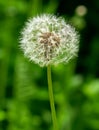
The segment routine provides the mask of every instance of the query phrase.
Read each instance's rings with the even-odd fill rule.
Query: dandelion
[[[23,51],[25,56],[29,58],[30,60],[39,65],[42,67],[46,66],[47,67],[48,85],[49,95],[51,108],[53,124],[54,126],[54,130],[58,130],[56,116],[55,108],[54,104],[54,100],[52,88],[51,71],[51,65],[56,65],[60,63],[67,63],[68,61],[76,56],[77,56],[78,49],[79,37],[78,33],[76,32],[74,27],[73,27],[67,23],[65,21],[63,18],[48,14],[45,14],[38,16],[31,19],[27,22],[23,30],[22,30],[20,43],[22,44],[20,45]]]
[[[48,15],[44,14],[45,15],[38,16],[31,19],[27,22],[25,27],[22,32],[22,37],[20,41],[21,43],[21,47],[24,52],[25,56],[35,63],[41,66],[56,65],[63,62],[64,63],[66,63],[71,59],[77,55],[78,49],[78,35],[74,28],[71,25],[67,24],[63,18],[58,18],[55,16],[47,14]]]

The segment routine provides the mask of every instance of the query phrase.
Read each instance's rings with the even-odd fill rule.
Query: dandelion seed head
[[[75,32],[75,28],[68,24],[67,24],[63,18],[57,17],[53,15],[48,14],[45,14],[38,16],[31,19],[27,22],[23,30],[22,30],[20,43],[22,44],[20,45],[26,57],[28,57],[30,60],[43,67],[43,66],[54,65],[61,63],[66,63],[71,59],[76,56],[77,56],[77,54],[79,46],[79,36],[77,32],[76,30]]]

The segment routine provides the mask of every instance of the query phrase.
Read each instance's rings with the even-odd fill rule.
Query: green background
[[[67,64],[63,64],[56,66],[52,66],[53,89],[54,89],[55,104],[59,127],[60,130],[99,130],[99,0],[42,0],[0,0],[0,130],[52,130],[52,124],[50,110],[49,100],[47,87],[46,68],[41,68],[33,63],[29,62],[28,58],[25,58],[19,46],[20,32],[28,18],[35,16],[42,13],[51,13],[55,14],[59,16],[63,16],[65,19],[76,27],[80,34],[80,48],[78,56],[76,59]],[[80,5],[84,5],[82,9],[78,10]]]

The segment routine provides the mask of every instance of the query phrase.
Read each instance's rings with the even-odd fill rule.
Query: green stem
[[[51,72],[51,66],[49,65],[48,64],[47,71],[48,85],[49,96],[51,109],[52,118],[54,130],[58,130],[57,122],[56,115],[55,107],[54,103],[54,99],[52,85]]]

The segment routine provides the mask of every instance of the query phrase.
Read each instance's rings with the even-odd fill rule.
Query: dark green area
[[[0,0],[0,130],[52,130],[52,126],[49,101],[47,87],[46,68],[41,68],[33,63],[29,62],[29,60],[24,57],[23,53],[20,49],[19,44],[20,32],[24,25],[25,21],[29,18],[38,14],[45,13],[53,13],[57,15],[65,17],[68,21],[76,27],[79,32],[81,36],[80,43],[80,49],[79,54],[77,58],[66,65],[53,66],[52,69],[53,85],[58,122],[60,130],[99,130],[99,0],[37,0]],[[84,7],[79,9],[81,10],[77,10],[80,5]]]

